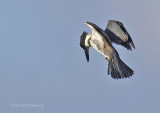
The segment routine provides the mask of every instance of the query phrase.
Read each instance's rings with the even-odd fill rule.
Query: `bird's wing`
[[[109,20],[107,26],[105,30],[105,32],[109,37],[110,40],[115,43],[123,46],[129,50],[132,50],[131,45],[134,49],[135,47],[131,37],[127,31],[126,29],[121,22],[113,20]]]
[[[86,22],[89,24],[95,27],[93,28],[102,35],[102,39],[108,41],[106,42],[110,43],[110,40],[108,36],[105,32],[106,31],[104,31],[99,27],[95,24],[90,22]],[[93,29],[92,30],[93,32]]]

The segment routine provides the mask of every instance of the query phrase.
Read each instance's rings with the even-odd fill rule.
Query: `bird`
[[[135,50],[135,46],[133,42],[131,37],[124,26],[120,21],[112,20],[108,20],[108,23],[106,27],[105,32],[108,36],[110,40],[114,43],[119,44],[117,45],[121,45],[123,46],[129,50],[132,50],[133,47]]]
[[[85,52],[86,58],[89,63],[89,47],[92,47],[101,54],[103,55],[108,62],[108,75],[111,75],[112,78],[117,79],[127,78],[131,77],[134,73],[134,71],[125,64],[120,58],[118,53],[114,47],[112,46],[112,42],[109,37],[106,33],[105,31],[104,31],[99,27],[95,24],[91,22],[86,22],[85,24],[91,29],[92,33],[90,34],[84,31],[80,38],[80,43],[81,49],[82,47]]]

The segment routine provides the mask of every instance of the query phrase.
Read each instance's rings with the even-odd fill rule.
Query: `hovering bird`
[[[89,34],[85,32],[81,35],[80,44],[80,46],[84,49],[87,61],[89,61],[89,47],[92,47],[105,57],[106,60],[109,61],[108,66],[108,74],[110,74],[112,78],[116,79],[127,78],[133,75],[133,70],[128,67],[120,58],[118,53],[114,47],[112,46],[112,42],[106,33],[100,28],[96,25],[90,22],[86,22],[85,24],[93,31],[91,32],[93,33]]]
[[[135,47],[130,35],[129,34],[124,26],[120,21],[112,20],[108,20],[107,28],[106,26],[105,32],[108,36],[111,41],[119,45],[121,45],[128,49],[128,50],[132,50],[131,45],[135,50]]]

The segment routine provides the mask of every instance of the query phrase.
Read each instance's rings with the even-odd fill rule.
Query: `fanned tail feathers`
[[[126,65],[120,58],[119,58],[114,57],[110,59],[108,63],[108,74],[110,74],[112,78],[117,79],[126,78],[130,77],[134,74],[133,70]]]

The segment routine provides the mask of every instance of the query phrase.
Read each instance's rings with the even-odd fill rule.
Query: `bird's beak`
[[[85,48],[87,49],[84,49],[86,57],[87,62],[89,62],[89,48]]]

